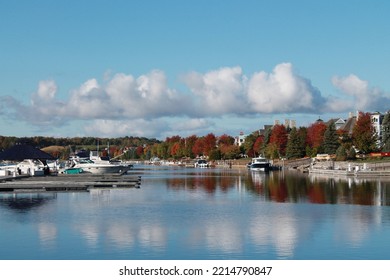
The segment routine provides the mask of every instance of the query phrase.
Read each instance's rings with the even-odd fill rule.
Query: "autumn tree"
[[[253,148],[255,142],[257,137],[256,137],[253,133],[249,135],[245,138],[245,142],[242,145],[242,146],[244,149],[246,155],[250,157],[254,157],[256,156],[254,151]]]
[[[360,112],[358,117],[352,133],[353,144],[355,145],[356,149],[364,153],[365,154],[374,151],[376,148],[376,140],[377,138],[375,134],[373,126],[371,124],[371,118],[369,113]]]
[[[194,158],[194,154],[193,149],[194,145],[198,138],[196,135],[192,135],[186,138],[185,139],[184,152],[184,156],[192,158]]]
[[[270,144],[274,144],[276,147],[279,153],[279,156],[284,156],[286,152],[286,148],[288,140],[288,136],[286,128],[284,125],[274,125],[274,126],[271,133],[270,140]]]
[[[221,154],[221,158],[224,159],[235,159],[239,157],[241,151],[239,146],[235,145],[224,145],[220,147]]]
[[[177,159],[183,156],[182,155],[182,154],[180,142],[175,142],[170,148],[170,154],[173,158]]]
[[[239,147],[235,145],[234,144],[234,137],[224,134],[218,138],[218,150],[220,151],[220,155],[222,159],[234,159],[239,157],[240,151]]]
[[[203,154],[207,156],[209,156],[211,151],[215,149],[216,147],[216,136],[212,133],[208,133],[204,138]]]
[[[323,151],[323,147],[322,147],[324,139],[324,134],[327,127],[324,122],[320,121],[318,121],[310,125],[307,129],[307,133],[306,142],[308,146],[307,151],[307,155],[314,156],[318,153],[322,153]]]
[[[204,152],[204,138],[202,137],[198,138],[197,138],[192,147],[192,152],[194,155],[195,156],[202,156]]]
[[[233,145],[234,145],[234,137],[230,136],[226,134],[221,135],[218,139],[218,144],[219,146],[224,145],[228,146]]]
[[[258,155],[263,154],[264,137],[264,135],[259,135],[256,139],[254,144],[253,145],[253,149],[254,153]]]

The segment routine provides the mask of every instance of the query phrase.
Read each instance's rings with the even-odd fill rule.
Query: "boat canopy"
[[[1,152],[0,153],[0,160],[10,160],[21,161],[26,159],[49,160],[55,160],[55,158],[51,155],[43,151],[28,144],[17,144],[12,147]]]

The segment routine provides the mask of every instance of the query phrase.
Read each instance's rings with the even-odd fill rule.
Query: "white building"
[[[244,132],[240,132],[240,135],[235,137],[235,141],[234,144],[240,146],[245,142],[245,138],[249,135],[242,133]]]
[[[384,116],[384,115],[378,112],[376,112],[370,114],[371,124],[374,129],[377,139],[377,145],[380,146],[382,139],[382,123]]]

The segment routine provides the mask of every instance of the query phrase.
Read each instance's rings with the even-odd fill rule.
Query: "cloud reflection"
[[[250,235],[255,245],[267,247],[271,244],[275,249],[278,258],[292,258],[294,254],[294,250],[298,239],[298,224],[294,216],[286,211],[282,212],[277,210],[271,215],[259,215],[252,218],[249,229]]]
[[[38,226],[38,232],[40,241],[42,246],[49,248],[54,247],[55,243],[56,243],[57,235],[58,233],[56,224],[50,223],[39,223]]]

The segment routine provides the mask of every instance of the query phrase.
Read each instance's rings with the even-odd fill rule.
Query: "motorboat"
[[[66,171],[70,169],[76,171],[72,174],[77,173],[83,173],[85,172],[94,174],[117,173],[125,173],[129,170],[133,168],[133,165],[129,164],[125,164],[120,161],[110,161],[110,157],[100,157],[97,152],[91,151],[89,159],[83,158],[72,158],[68,167],[64,169],[64,173],[69,173]],[[79,172],[81,168],[82,172]]]
[[[260,171],[267,172],[270,170],[271,166],[270,162],[265,158],[260,156],[252,159],[251,163],[248,164],[248,168],[253,171]]]
[[[196,161],[194,165],[195,167],[200,168],[205,168],[209,167],[209,165],[207,161],[203,159],[200,159]]]
[[[13,164],[2,166],[0,172],[0,176],[8,176],[12,175],[14,176],[19,175],[40,176],[53,174],[57,172],[57,167],[56,162],[44,162],[40,160],[36,159],[26,159],[22,161],[15,164]]]

